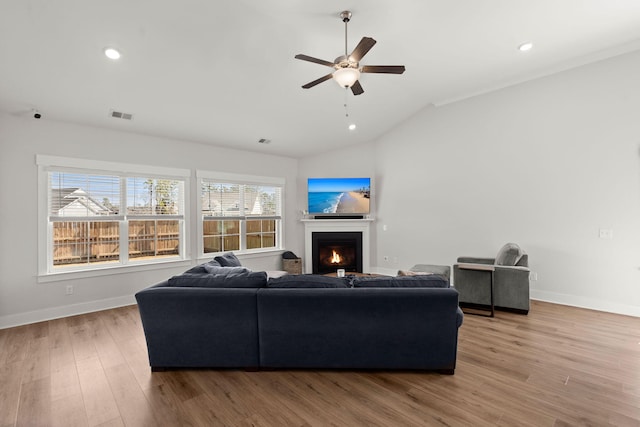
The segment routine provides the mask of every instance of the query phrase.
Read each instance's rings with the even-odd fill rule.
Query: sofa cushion
[[[241,266],[241,264],[238,258],[234,254],[230,252],[219,256],[217,256],[213,259],[216,261],[222,266],[225,267],[234,267]]]
[[[225,275],[235,273],[241,273],[250,272],[251,270],[245,267],[239,266],[233,266],[235,267],[227,266],[220,266],[205,264],[204,267],[207,273],[212,274],[218,274]]]
[[[524,253],[520,247],[516,244],[512,243],[507,243],[500,249],[495,259],[495,265],[510,266],[515,266],[519,262],[522,257]]]
[[[168,285],[174,287],[195,287],[218,288],[259,288],[264,287],[267,283],[267,275],[265,271],[259,272],[244,271],[244,272],[221,274],[207,274],[203,275],[197,274],[184,274],[172,277],[168,281]]]
[[[270,278],[266,286],[269,288],[345,288],[349,287],[347,278],[342,278],[319,275],[306,274],[304,275],[288,275],[277,278]]]
[[[424,272],[408,270],[398,270],[397,275],[398,276],[400,277],[405,276],[421,276],[435,274],[431,272]]]
[[[352,280],[353,287],[375,287],[379,288],[398,287],[431,288],[450,288],[449,281],[439,275],[432,274],[430,275],[402,276],[394,277],[390,276],[370,277],[357,277]]]

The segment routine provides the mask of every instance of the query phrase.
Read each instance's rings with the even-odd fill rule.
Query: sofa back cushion
[[[401,287],[424,288],[446,288],[450,287],[449,281],[437,274],[433,274],[429,275],[403,276],[391,277],[393,276],[368,277],[355,277],[352,281],[353,287],[374,287],[378,288]]]
[[[208,264],[203,264],[207,274],[220,274],[224,275],[242,273],[251,272],[251,270],[245,267],[239,266],[232,267],[230,266],[220,266]]]
[[[168,286],[177,287],[195,287],[218,288],[258,288],[265,287],[267,283],[267,275],[265,271],[259,272],[244,271],[240,272],[224,274],[184,274],[172,277],[168,281]]]
[[[306,275],[288,275],[277,278],[270,278],[266,286],[270,288],[349,288],[347,279],[345,278],[332,277],[320,275],[304,274]]]

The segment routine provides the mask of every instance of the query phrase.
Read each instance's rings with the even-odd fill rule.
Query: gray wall
[[[307,158],[300,161],[300,183],[309,175],[361,175],[368,172],[375,177],[376,233],[376,258],[371,262],[381,271],[389,272],[418,263],[452,264],[461,255],[494,256],[504,242],[517,242],[530,254],[531,266],[539,279],[532,282],[532,296],[539,299],[640,316],[640,120],[638,116],[640,101],[640,52],[636,52],[444,106],[427,108],[376,141],[351,148],[348,152]],[[613,240],[599,239],[600,228],[613,229]],[[299,201],[303,206],[305,198],[299,194]],[[367,153],[360,158],[354,153]]]
[[[209,170],[257,175],[285,177],[285,218],[296,216],[296,187],[297,161],[293,159],[203,145],[180,141],[80,126],[43,119],[35,120],[28,116],[16,117],[0,113],[0,197],[2,204],[0,211],[0,328],[25,323],[126,304],[134,303],[133,294],[140,289],[185,270],[185,266],[114,274],[84,279],[39,283],[37,279],[37,169],[35,161],[36,154],[41,154],[168,167]],[[266,256],[251,255],[242,258],[244,264],[255,269],[281,269],[280,253]],[[295,234],[295,221],[286,221],[285,238],[287,248],[301,252],[302,245]],[[195,257],[196,229],[194,225],[190,231],[192,240],[191,251]],[[74,285],[74,294],[67,296],[64,289],[67,284]],[[196,197],[195,181],[192,181],[191,196]],[[197,213],[192,211],[192,221],[197,220]]]

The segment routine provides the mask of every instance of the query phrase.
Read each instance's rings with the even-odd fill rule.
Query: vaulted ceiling
[[[42,113],[42,120],[57,120],[293,157],[302,157],[352,144],[374,140],[426,106],[443,104],[640,48],[640,0],[360,0],[338,1],[236,0],[232,1],[188,0],[177,2],[150,0],[4,0],[0,1],[0,111],[30,118],[34,107]],[[344,25],[338,16],[343,9],[352,11],[348,41],[350,51],[364,35],[378,40],[360,65],[406,65],[404,75],[363,74],[360,80],[365,92],[356,97],[330,80],[306,91],[300,86],[332,71],[327,67],[294,59],[299,52],[330,61],[344,53]],[[118,48],[123,56],[114,62],[103,55],[106,47]],[[110,117],[112,110],[134,114],[131,121]],[[518,51],[518,45],[529,41],[535,45],[529,52]],[[261,138],[270,139],[270,144],[258,144]],[[358,125],[354,131],[347,130],[350,123]]]

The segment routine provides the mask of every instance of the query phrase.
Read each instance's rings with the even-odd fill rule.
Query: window
[[[46,210],[41,221],[46,226],[41,237],[41,251],[40,272],[45,274],[157,262],[171,261],[184,259],[185,199],[184,201],[187,171],[176,170],[164,171],[154,168],[42,156],[37,156],[43,186],[47,189],[41,197]]]
[[[226,173],[222,179],[198,171],[200,179],[200,203],[202,218],[202,254],[230,251],[243,251],[277,249],[281,248],[281,221],[283,180],[277,178],[232,176]]]

